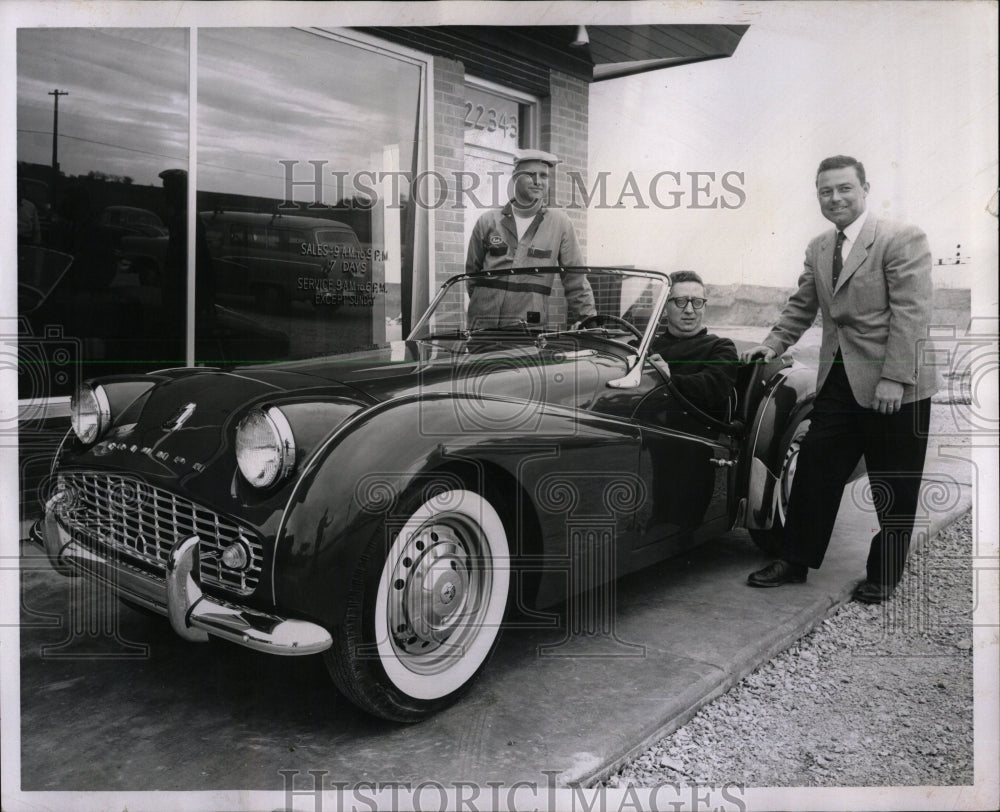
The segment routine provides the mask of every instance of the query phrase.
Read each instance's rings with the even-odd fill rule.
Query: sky
[[[588,253],[591,262],[622,262],[626,245],[630,263],[665,270],[692,268],[714,282],[789,286],[795,283],[808,239],[828,226],[819,213],[814,184],[816,166],[824,156],[849,154],[864,162],[871,186],[869,208],[883,216],[917,224],[927,232],[935,257],[953,258],[958,244],[969,265],[935,270],[937,283],[968,288],[970,271],[997,273],[997,220],[984,209],[997,190],[997,5],[990,3],[811,3],[760,5],[734,57],[594,84],[591,91],[590,173],[608,172],[609,197],[619,194],[630,171],[644,191],[657,172],[713,172],[718,180],[694,201],[689,184],[683,207],[667,210],[626,197],[624,210],[589,210]],[[717,182],[726,172],[742,172],[745,201],[738,209],[722,209],[721,200],[739,201]],[[691,209],[688,204],[721,197],[718,209]]]
[[[371,168],[373,145],[400,144],[401,164],[410,167],[421,72],[412,64],[391,60],[311,34],[286,29],[224,28],[198,32],[198,156],[200,189],[278,198],[284,190],[284,169],[278,160],[327,161],[327,169],[351,172]],[[79,176],[93,170],[132,178],[136,184],[157,185],[159,170],[187,166],[189,40],[186,29],[150,29],[24,28],[18,34],[17,160],[47,165],[51,162],[54,88],[69,94],[59,98],[59,162],[63,173]],[[324,189],[333,195],[338,186],[331,180]],[[380,88],[373,104],[372,88]]]
[[[25,28],[18,32],[17,111],[17,159],[47,165],[51,162],[53,119],[53,97],[47,94],[56,89],[70,94],[59,98],[59,163],[66,174],[86,174],[90,169],[132,178],[137,184],[157,184],[157,172],[166,167],[186,167],[188,152],[188,59],[187,32],[180,29],[117,30]]]

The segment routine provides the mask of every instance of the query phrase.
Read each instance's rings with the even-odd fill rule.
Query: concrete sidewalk
[[[122,610],[120,639],[148,648],[143,656],[107,658],[39,655],[42,644],[58,647],[67,630],[29,621],[51,614],[66,619],[66,605],[94,599],[34,560],[25,566],[21,674],[21,766],[23,790],[283,790],[282,770],[300,771],[295,786],[310,786],[309,770],[326,771],[326,782],[437,782],[441,785],[530,782],[540,787],[589,784],[606,775],[626,758],[686,722],[698,709],[806,633],[847,597],[862,573],[875,515],[854,505],[861,491],[849,488],[825,565],[804,584],[763,591],[745,586],[746,574],[770,560],[755,548],[745,531],[733,532],[680,557],[618,581],[607,633],[570,636],[556,625],[507,630],[495,657],[469,695],[450,709],[419,725],[402,727],[371,719],[335,694],[319,657],[279,659],[225,644],[184,644],[164,623]],[[961,459],[941,457],[934,448],[925,475],[936,496],[921,523],[930,536],[965,512],[971,504],[971,465]]]
[[[524,639],[519,641],[522,658],[507,658],[499,651],[487,684],[498,687],[518,682],[522,687],[510,704],[501,693],[464,703],[467,713],[475,705],[484,723],[483,752],[490,754],[489,768],[501,780],[542,780],[542,775],[530,775],[531,763],[558,773],[557,785],[588,785],[614,771],[622,761],[683,724],[699,709],[817,625],[833,609],[849,599],[855,585],[864,575],[864,565],[875,522],[874,512],[860,509],[854,502],[863,500],[864,479],[846,492],[830,549],[821,570],[810,572],[808,584],[761,590],[745,586],[746,575],[771,559],[755,549],[744,531],[732,532],[687,555],[619,581],[614,639],[574,640],[559,656],[524,659]],[[929,458],[925,478],[939,497],[920,522],[930,537],[971,508],[971,468],[958,459]],[[534,646],[544,646],[548,640],[538,635]],[[499,726],[500,735],[484,735]],[[641,645],[641,655],[628,649]]]

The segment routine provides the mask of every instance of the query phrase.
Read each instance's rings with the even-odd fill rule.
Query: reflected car
[[[129,236],[150,237],[155,238],[168,236],[168,231],[159,215],[152,211],[143,208],[121,205],[112,205],[104,208],[99,217],[99,223],[111,229],[119,238]]]
[[[493,285],[509,272],[459,275],[446,283],[406,340],[363,356],[318,358],[233,369],[183,368],[89,380],[72,398],[72,426],[53,463],[44,513],[31,532],[58,571],[105,582],[126,603],[166,617],[177,635],[194,642],[213,637],[276,655],[323,655],[334,683],[349,700],[378,717],[404,722],[421,720],[458,700],[485,667],[512,612],[522,617],[742,526],[766,549],[779,542],[799,441],[808,427],[815,373],[786,359],[741,367],[723,415],[703,414],[678,392],[665,365],[649,353],[669,291],[669,277],[649,270],[589,268],[520,270],[552,287],[546,316],[478,329],[468,321],[469,288],[488,277]],[[595,296],[596,314],[568,324],[560,283],[570,273],[586,275]]]

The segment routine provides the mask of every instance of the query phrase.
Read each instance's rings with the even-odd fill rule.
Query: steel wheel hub
[[[403,655],[427,655],[436,651],[475,615],[482,591],[482,574],[475,572],[473,560],[461,533],[462,528],[448,523],[435,522],[418,529],[403,546],[392,565],[387,617],[395,646]]]

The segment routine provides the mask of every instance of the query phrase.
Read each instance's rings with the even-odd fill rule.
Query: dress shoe
[[[808,566],[794,563],[783,560],[778,560],[765,567],[748,575],[747,583],[751,586],[758,587],[776,587],[788,583],[802,583],[806,582]]]
[[[882,585],[868,581],[862,581],[855,589],[852,596],[854,600],[869,604],[879,604],[888,599],[894,591],[894,587]]]

